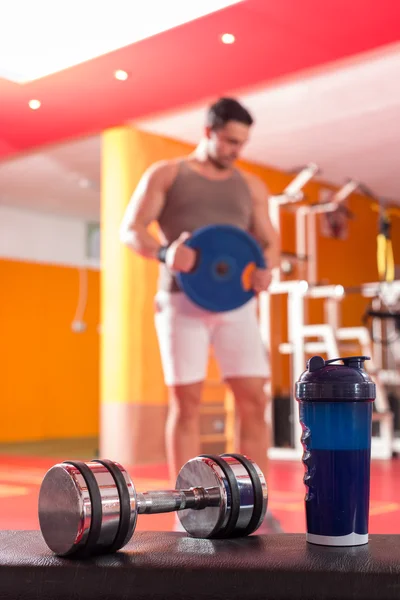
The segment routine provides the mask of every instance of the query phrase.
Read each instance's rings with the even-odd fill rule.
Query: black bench
[[[120,552],[87,560],[61,559],[54,556],[48,549],[38,531],[0,531],[0,599],[43,600],[59,600],[70,598],[77,600],[141,600],[145,599],[180,600],[226,599],[231,600],[348,600],[400,600],[400,535],[372,535],[368,545],[355,548],[326,548],[307,544],[304,535],[290,534],[251,537],[242,539],[210,541],[190,538],[184,534],[165,532],[137,532],[128,545]]]

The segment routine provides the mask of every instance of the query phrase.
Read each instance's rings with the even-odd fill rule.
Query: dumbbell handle
[[[218,487],[211,487],[207,488],[201,487],[195,487],[185,490],[145,491],[147,492],[137,493],[137,510],[138,514],[155,514],[173,512],[188,509],[200,510],[212,506],[219,506],[221,501],[221,495]]]

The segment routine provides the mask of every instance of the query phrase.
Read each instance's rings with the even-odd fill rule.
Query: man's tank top
[[[238,170],[234,170],[230,178],[222,180],[212,180],[202,175],[190,167],[187,161],[183,160],[179,164],[178,173],[166,195],[166,201],[158,220],[159,227],[169,244],[175,241],[183,231],[192,232],[202,226],[217,224],[230,224],[248,231],[251,224],[252,214],[252,201],[249,187],[245,179]],[[176,291],[180,290],[173,274],[161,263],[158,289],[169,291]]]

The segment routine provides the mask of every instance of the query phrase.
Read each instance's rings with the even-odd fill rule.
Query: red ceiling
[[[0,158],[46,144],[94,133],[129,120],[177,108],[228,92],[261,84],[398,41],[400,29],[400,2],[396,0],[247,0],[231,7],[51,76],[22,86],[0,79]],[[225,32],[235,33],[237,43],[223,46],[218,36]],[[131,72],[131,77],[125,82],[114,80],[113,73],[117,68]],[[33,98],[41,99],[42,107],[36,111],[29,110],[28,101]]]

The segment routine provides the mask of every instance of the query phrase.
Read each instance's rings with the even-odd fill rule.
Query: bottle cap
[[[364,369],[364,361],[371,358],[367,356],[354,356],[325,360],[320,356],[314,356],[307,362],[307,370],[303,372],[295,385],[296,399],[300,401],[359,401],[373,401],[376,397],[376,385]],[[344,364],[336,364],[340,361]]]

